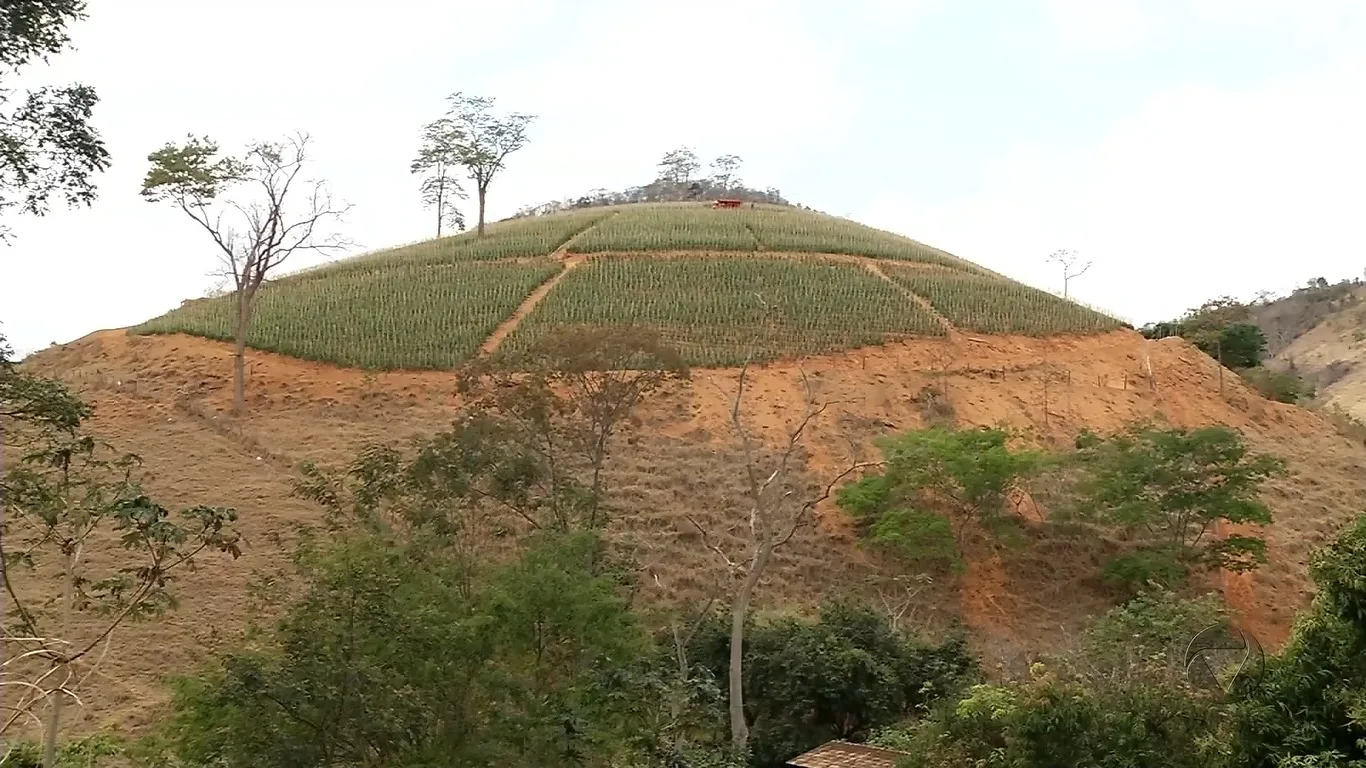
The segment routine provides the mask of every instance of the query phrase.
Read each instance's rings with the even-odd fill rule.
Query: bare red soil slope
[[[402,441],[443,429],[457,408],[453,374],[438,372],[365,373],[263,353],[250,353],[249,417],[230,420],[230,347],[187,336],[134,336],[106,330],[38,354],[28,365],[76,384],[96,406],[93,428],[116,445],[145,457],[148,489],[167,505],[222,504],[238,507],[250,549],[240,561],[186,575],[177,587],[183,606],[163,622],[128,628],[100,668],[83,726],[137,726],[166,695],[159,678],[202,660],[217,641],[244,626],[248,615],[247,585],[254,575],[286,565],[291,524],[317,521],[318,509],[289,495],[293,467],[302,460],[343,463],[367,440]],[[1241,428],[1255,447],[1284,457],[1292,474],[1273,483],[1267,495],[1277,519],[1267,532],[1271,562],[1251,576],[1224,579],[1223,590],[1246,624],[1270,648],[1284,641],[1296,610],[1310,598],[1306,559],[1366,506],[1366,452],[1309,411],[1264,400],[1229,374],[1220,381],[1214,361],[1179,339],[1148,343],[1135,332],[1121,331],[1102,336],[1053,339],[961,336],[904,343],[802,361],[821,398],[836,402],[811,431],[806,471],[816,479],[838,472],[851,451],[870,452],[873,436],[924,424],[919,395],[928,383],[944,386],[959,425],[1007,424],[1027,430],[1039,441],[1062,444],[1084,427],[1105,432],[1143,418],[1185,427],[1219,423]],[[693,381],[658,394],[645,404],[640,425],[620,436],[609,462],[614,536],[637,556],[646,572],[644,591],[654,600],[679,600],[700,593],[717,566],[684,514],[721,531],[738,510],[742,478],[726,416],[737,371],[695,371]],[[996,663],[1013,666],[1030,653],[1057,647],[1112,601],[1095,578],[1104,545],[1036,537],[1022,551],[1001,553],[977,547],[961,580],[928,591],[914,621],[936,628],[959,621],[972,629],[980,650]],[[803,532],[782,555],[759,595],[762,611],[807,607],[829,593],[851,589],[873,595],[889,574],[860,549],[841,510],[827,504],[817,526]],[[777,363],[752,370],[744,411],[757,430],[776,441],[801,411],[803,394],[797,363]]]

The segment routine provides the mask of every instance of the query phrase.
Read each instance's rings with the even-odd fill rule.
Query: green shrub
[[[837,503],[855,517],[859,532],[870,545],[892,551],[909,563],[928,566],[959,565],[964,534],[969,525],[978,525],[997,536],[1009,537],[1017,532],[1015,519],[1005,512],[1009,494],[1044,463],[1044,455],[1036,451],[1011,449],[1007,444],[1009,436],[1005,430],[982,428],[960,430],[935,426],[876,441],[886,460],[884,470],[841,487],[836,494]]]
[[[1213,530],[1220,522],[1265,525],[1271,522],[1270,510],[1260,500],[1261,485],[1270,477],[1284,472],[1284,463],[1275,457],[1250,453],[1238,431],[1219,425],[1190,430],[1136,425],[1125,432],[1105,439],[1087,431],[1078,437],[1074,466],[1080,471],[1074,487],[1077,497],[1076,513],[1099,524],[1123,530],[1136,539],[1137,547],[1106,567],[1108,578],[1138,587],[1150,580],[1172,587],[1178,580],[1176,576],[1197,567],[1242,571],[1253,570],[1266,560],[1264,540],[1243,534],[1216,537]]]
[[[1187,568],[1182,562],[1179,554],[1170,548],[1148,547],[1121,554],[1110,559],[1102,566],[1102,579],[1107,583],[1136,593],[1151,585],[1168,588],[1176,588],[1182,585],[1187,577]]]
[[[1217,726],[1217,711],[1206,702],[1178,688],[1146,681],[1119,683],[1085,680],[1035,664],[1028,682],[1014,686],[978,685],[952,706],[939,706],[928,720],[894,732],[880,732],[872,743],[898,748],[911,753],[897,768],[1209,768],[1216,758],[1208,739]]]
[[[1294,404],[1312,399],[1315,393],[1313,385],[1295,373],[1286,371],[1276,371],[1260,366],[1239,371],[1239,375],[1252,387],[1266,398],[1280,402]]]
[[[963,639],[952,639],[936,646],[893,631],[885,616],[864,606],[846,602],[825,603],[816,622],[787,619],[755,624],[747,633],[744,663],[745,710],[751,723],[751,765],[762,768],[782,766],[787,759],[832,739],[861,740],[873,730],[926,711],[935,701],[958,690],[963,683],[975,677],[978,668]],[[706,674],[720,680],[726,677],[729,648],[729,628],[726,618],[718,616],[699,633],[691,655]]]

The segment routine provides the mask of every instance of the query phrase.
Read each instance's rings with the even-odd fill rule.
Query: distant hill
[[[438,369],[455,367],[481,353],[516,352],[550,327],[646,326],[680,348],[692,364],[723,366],[835,351],[912,337],[936,337],[959,331],[1037,336],[1105,332],[1124,325],[1115,318],[1017,282],[920,242],[843,219],[789,206],[754,203],[715,210],[708,201],[592,207],[510,219],[491,225],[483,239],[468,233],[346,259],[280,279],[262,290],[248,339],[251,347],[306,359],[372,369]],[[231,337],[231,300],[220,297],[193,301],[133,329],[134,333],[186,333],[219,340]]]
[[[1343,281],[1332,285],[1319,279],[1279,299],[1252,305],[1251,320],[1266,334],[1272,367],[1294,371],[1314,385],[1321,403],[1338,406],[1359,419],[1366,420],[1366,286],[1359,280]]]

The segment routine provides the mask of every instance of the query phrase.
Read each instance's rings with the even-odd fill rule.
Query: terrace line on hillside
[[[261,290],[248,341],[250,347],[339,365],[375,369],[453,369],[477,354],[481,345],[534,291],[564,269],[556,253],[584,254],[588,260],[559,282],[513,331],[500,351],[517,352],[548,328],[565,325],[650,327],[680,348],[691,364],[723,366],[829,352],[917,336],[943,336],[942,316],[958,328],[974,332],[1037,335],[1104,332],[1123,325],[1114,318],[1019,283],[908,238],[814,212],[776,206],[715,210],[707,204],[679,203],[593,208],[495,223],[482,240],[468,233],[350,258],[282,278]],[[225,340],[232,337],[230,297],[195,301],[131,329],[135,333],[184,333]]]

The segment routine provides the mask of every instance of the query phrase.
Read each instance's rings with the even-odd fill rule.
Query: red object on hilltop
[[[713,208],[738,208],[742,206],[742,201],[737,199],[719,199],[713,202]]]

